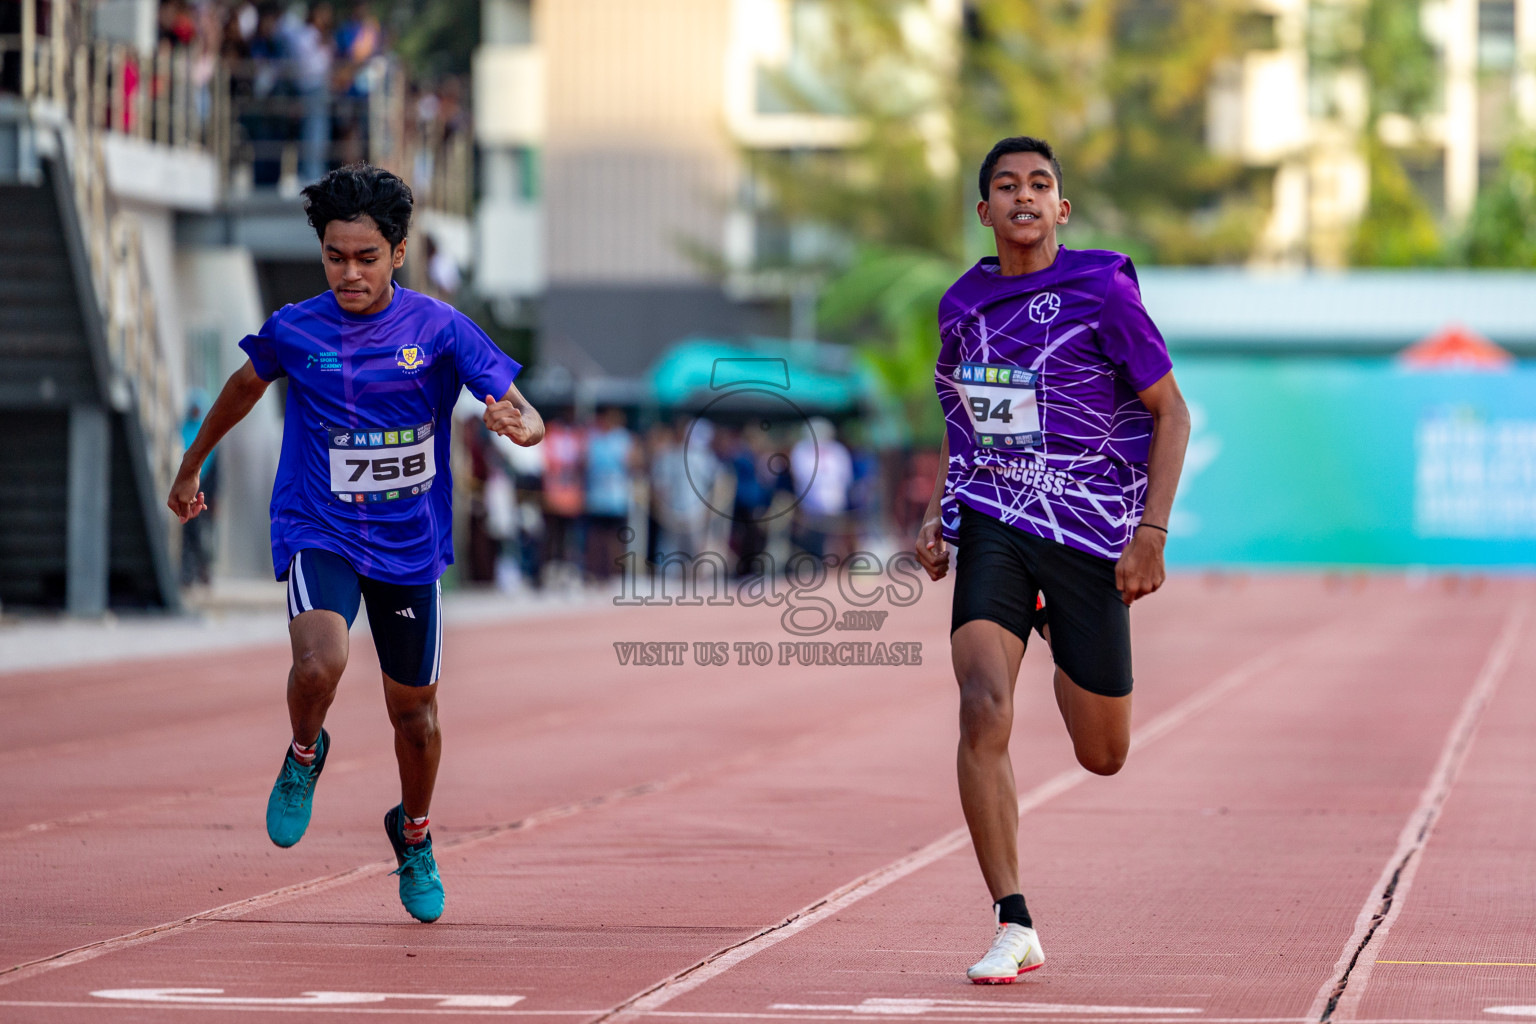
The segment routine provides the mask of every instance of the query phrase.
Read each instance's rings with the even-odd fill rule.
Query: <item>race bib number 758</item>
[[[1018,450],[1038,448],[1043,442],[1037,394],[1039,373],[1009,366],[963,363],[954,370],[953,376],[970,420],[977,446]]]
[[[429,489],[435,474],[435,448],[432,423],[409,428],[383,431],[332,428],[327,431],[331,491],[339,500],[350,503],[391,501],[420,494]]]

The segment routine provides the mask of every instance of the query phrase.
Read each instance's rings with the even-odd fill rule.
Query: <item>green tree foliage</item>
[[[1481,192],[1457,249],[1458,261],[1472,266],[1536,268],[1536,140],[1527,136],[1521,138],[1509,147],[1497,178]]]
[[[404,60],[418,80],[429,82],[449,75],[460,76],[469,74],[472,54],[480,39],[480,0],[372,0],[370,5],[395,37],[395,51]]]
[[[1437,59],[1421,28],[1419,5],[1395,0],[1372,0],[1358,7],[1337,6],[1330,9],[1332,17],[1319,19],[1313,38],[1313,60],[1325,70],[1358,69],[1365,77],[1369,105],[1365,127],[1369,185],[1368,205],[1349,248],[1351,264],[1374,266],[1434,265],[1445,261],[1445,242],[1427,201],[1407,176],[1401,152],[1380,143],[1381,118],[1395,114],[1415,121],[1430,109],[1441,86]]]
[[[812,53],[815,87],[802,84],[808,74],[780,76],[779,91],[802,109],[847,112],[866,128],[858,144],[839,153],[759,153],[753,160],[782,216],[833,225],[861,243],[909,246],[958,258],[966,252],[977,163],[994,141],[1008,134],[1033,134],[1052,140],[1066,169],[1066,194],[1075,204],[1073,237],[1180,262],[1223,262],[1245,257],[1262,211],[1263,195],[1241,166],[1212,154],[1204,144],[1206,96],[1214,66],[1239,49],[1240,0],[974,0],[958,39],[936,44],[913,27],[912,4],[879,0],[801,0],[800,7],[815,6],[825,39]]]
[[[1444,261],[1444,244],[1439,227],[1424,198],[1413,185],[1398,155],[1376,140],[1367,142],[1367,160],[1370,177],[1368,206],[1355,231],[1349,254],[1351,264],[1364,266],[1399,267],[1436,265]]]
[[[1360,13],[1360,27],[1356,35],[1360,62],[1368,78],[1372,120],[1385,112],[1417,117],[1430,108],[1442,87],[1436,56],[1421,27],[1419,5],[1398,0],[1369,0]]]
[[[1207,90],[1216,64],[1238,50],[1244,0],[972,0],[959,34],[921,31],[921,4],[891,0],[801,0],[794,6],[808,31],[798,40],[800,62],[775,78],[775,91],[792,108],[851,116],[863,128],[854,146],[838,151],[752,154],[751,162],[776,217],[824,225],[855,244],[852,264],[822,268],[830,275],[821,306],[822,324],[859,347],[907,405],[916,435],[928,441],[940,431],[932,385],[938,300],[967,263],[991,250],[991,237],[976,221],[976,167],[993,142],[1007,135],[1030,134],[1050,139],[1060,155],[1073,214],[1063,240],[1077,247],[1113,247],[1145,260],[1190,263],[1226,262],[1245,258],[1262,217],[1266,197],[1245,169],[1208,151],[1204,139]]]
[[[1239,165],[1213,154],[1205,144],[1205,109],[1214,68],[1241,50],[1241,15],[1247,6],[1228,0],[1193,3],[1159,0],[991,0],[973,6],[966,75],[970,95],[961,112],[966,122],[965,149],[974,161],[998,135],[1025,133],[1051,138],[1067,168],[1066,195],[1073,200],[1075,226],[1068,235],[1078,245],[1103,244],[1160,262],[1195,263],[1226,262],[1245,258],[1262,217],[1263,195]]]
[[[951,159],[946,166],[942,153],[950,144],[947,117],[961,102],[951,55],[928,48],[903,26],[899,6],[882,0],[803,0],[795,5],[796,62],[772,78],[775,94],[791,109],[852,117],[859,126],[859,142],[844,151],[765,151],[752,156],[752,169],[764,183],[772,212],[787,221],[825,225],[862,244],[902,246],[959,257],[961,241],[961,183]]]
[[[936,445],[943,432],[943,420],[934,393],[933,373],[937,351],[936,318],[940,299],[961,271],[960,264],[944,256],[911,248],[873,245],[862,247],[846,270],[832,279],[821,296],[821,315],[825,326],[862,338],[859,354],[902,405],[910,435],[921,443]]]

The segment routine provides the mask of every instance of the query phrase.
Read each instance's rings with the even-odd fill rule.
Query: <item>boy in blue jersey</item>
[[[1133,265],[1119,252],[1068,249],[1057,243],[1057,228],[1068,220],[1072,204],[1062,196],[1060,166],[1048,142],[1022,135],[1000,141],[984,160],[979,177],[981,223],[993,230],[998,256],[982,260],[951,287],[939,306],[941,345],[934,379],[947,424],[941,456],[947,471],[934,492],[916,543],[916,555],[935,581],[949,571],[948,540],[959,545],[952,618],[952,659],[960,691],[959,785],[963,809],[999,924],[991,948],[966,974],[974,983],[1009,983],[1045,960],[1021,891],[1017,849],[1018,801],[1009,749],[1015,683],[1029,633],[1037,627],[1052,647],[1055,698],[1081,765],[1102,776],[1117,773],[1128,753],[1132,688],[1129,606],[1164,582],[1163,544],[1191,425],[1163,339],[1143,307]]]
[[[397,857],[401,904],[419,921],[437,920],[445,898],[432,850],[428,815],[442,746],[435,707],[442,645],[440,576],[452,559],[451,411],[463,386],[484,399],[486,428],[528,447],[544,437],[543,420],[512,383],[520,367],[457,309],[393,283],[392,274],[403,263],[413,198],[399,177],[368,165],[354,165],[332,172],[304,190],[308,218],[320,239],[329,292],[274,312],[261,329],[240,343],[250,358],[227,382],[185,455],[167,504],[184,524],[206,508],[198,485],[202,463],[219,440],[254,407],[273,379],[288,377],[283,442],[270,510],[275,574],[286,582],[293,663],[286,692],[293,734],[267,808],[267,834],[281,848],[299,842],[310,820],[313,792],[332,745],[322,724],[348,660],[348,629],[366,599],[395,741],[403,800],[385,815],[386,832]]]

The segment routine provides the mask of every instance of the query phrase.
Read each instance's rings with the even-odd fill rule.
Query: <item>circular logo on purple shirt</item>
[[[1028,306],[1028,313],[1031,321],[1040,324],[1047,324],[1053,321],[1059,313],[1061,301],[1058,295],[1053,292],[1043,292],[1033,297]]]

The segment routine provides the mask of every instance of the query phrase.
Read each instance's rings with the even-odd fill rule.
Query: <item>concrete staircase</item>
[[[112,386],[105,330],[86,253],[87,244],[59,163],[44,160],[41,184],[0,184],[0,605],[6,609],[59,609],[87,615],[113,609],[175,607],[179,599],[170,568],[168,529],[157,508],[164,496],[154,493],[149,459],[133,394]]]

